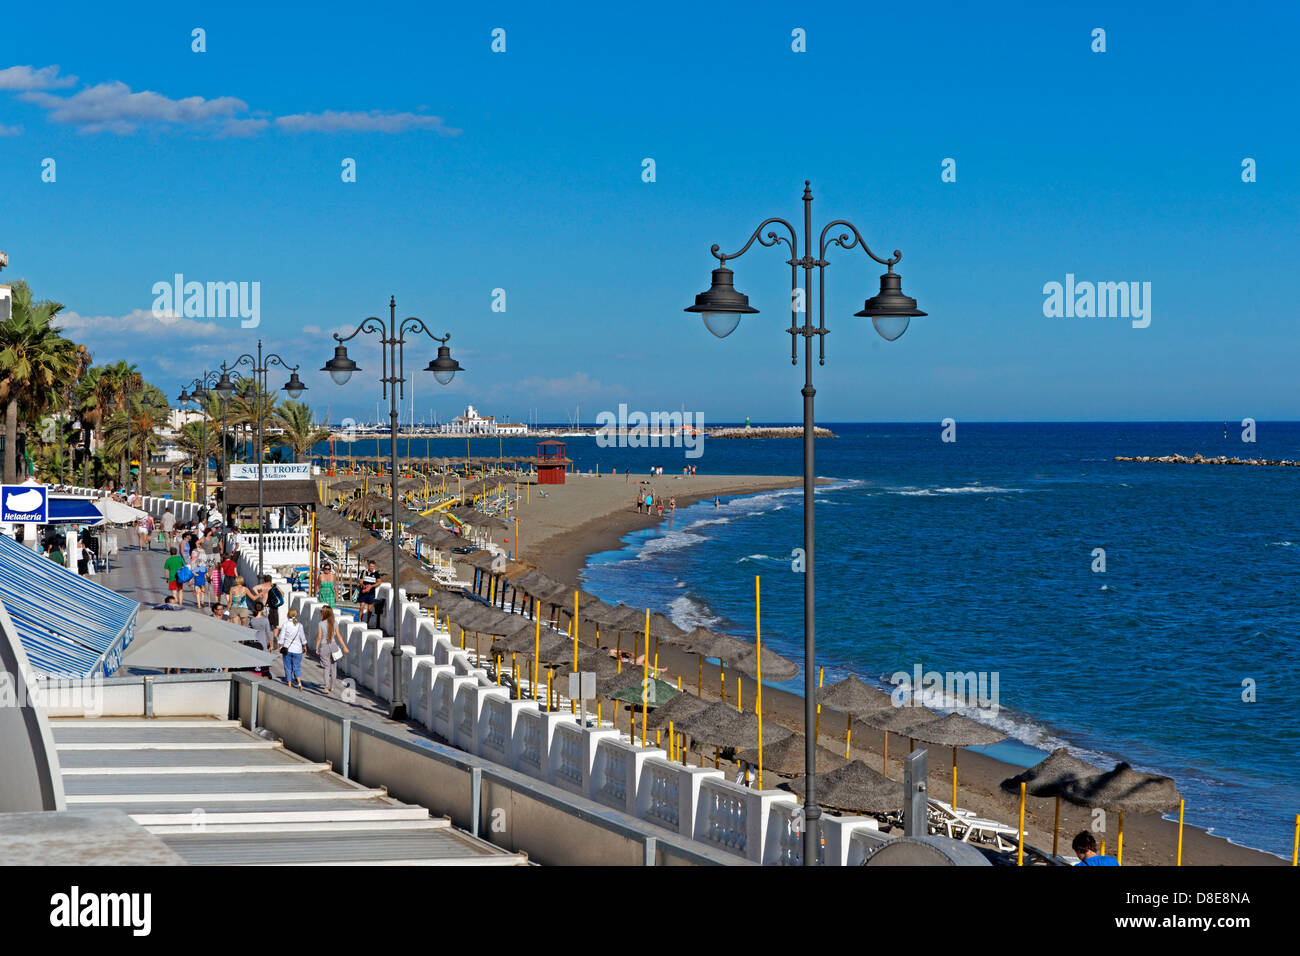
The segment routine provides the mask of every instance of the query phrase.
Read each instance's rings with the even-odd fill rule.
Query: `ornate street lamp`
[[[421,319],[412,316],[397,321],[395,297],[390,297],[390,317],[387,324],[378,317],[366,317],[349,336],[332,335],[336,341],[334,357],[327,361],[321,370],[327,372],[338,386],[346,384],[354,373],[362,369],[348,356],[345,343],[363,332],[380,335],[383,348],[383,375],[381,379],[384,397],[390,399],[390,436],[392,520],[392,620],[397,621],[400,573],[400,538],[398,516],[398,403],[404,396],[404,349],[407,333],[422,333],[440,344],[436,356],[426,368],[440,384],[447,385],[462,367],[451,357],[448,343],[450,334],[440,337],[433,334]],[[393,641],[392,668],[392,698],[390,704],[390,717],[397,720],[406,719],[406,707],[402,699],[401,680],[402,654],[399,641]]]
[[[207,424],[207,419],[205,403],[209,388],[217,375],[217,371],[204,371],[201,377],[195,379],[189,384],[193,391],[188,391],[184,386],[177,400],[183,408],[191,402],[197,403],[201,412],[202,427],[201,431],[202,453],[202,499],[204,511],[207,511],[207,448],[206,444]]]
[[[216,387],[226,403],[233,394],[234,385],[227,373],[247,364],[251,374],[245,381],[246,390],[254,395],[257,403],[257,435],[256,439],[258,498],[258,575],[264,574],[264,465],[263,422],[268,373],[271,368],[280,367],[291,372],[290,380],[281,388],[295,401],[307,387],[298,377],[299,365],[290,365],[279,355],[274,353],[263,356],[262,341],[258,339],[256,358],[247,352],[229,365],[222,364],[222,379]]]
[[[804,496],[804,631],[805,759],[806,781],[803,865],[816,866],[820,847],[818,828],[820,813],[815,794],[816,709],[815,652],[814,501],[814,389],[812,375],[812,340],[818,338],[818,364],[824,364],[824,286],[827,249],[831,244],[846,250],[858,246],[872,259],[888,267],[880,282],[880,293],[866,300],[863,309],[854,315],[871,318],[877,333],[890,342],[897,339],[907,328],[911,318],[927,314],[916,308],[916,300],[902,294],[900,276],[893,271],[902,254],[897,249],[889,259],[882,259],[870,250],[857,228],[845,220],[833,220],[822,229],[815,258],[813,254],[810,182],[805,181],[802,256],[799,251],[797,229],[779,216],[763,220],[737,254],[721,254],[717,243],[710,248],[719,265],[712,273],[710,289],[696,296],[695,304],[683,311],[701,314],[708,331],[721,338],[734,331],[743,315],[758,313],[734,286],[734,275],[726,262],[742,255],[757,241],[765,247],[784,243],[790,252],[792,320],[790,329],[792,365],[798,362],[798,338],[803,336],[805,348],[805,380],[803,388]],[[812,325],[809,307],[813,298],[813,271],[817,270],[818,325]],[[762,231],[771,224],[784,227],[788,237],[774,230]],[[799,285],[798,269],[804,269],[803,289]],[[848,230],[831,235],[836,226]]]

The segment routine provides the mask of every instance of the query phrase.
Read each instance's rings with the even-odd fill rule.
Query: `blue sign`
[[[0,523],[45,524],[48,520],[48,488],[42,485],[0,485]]]

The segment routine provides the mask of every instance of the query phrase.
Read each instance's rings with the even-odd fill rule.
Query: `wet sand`
[[[588,555],[618,548],[625,534],[659,524],[660,518],[634,512],[636,474],[629,484],[619,477],[570,476],[565,486],[534,486],[530,503],[520,505],[522,561],[565,583],[577,585]],[[1024,769],[980,754],[958,750],[958,806],[1015,827],[1018,817],[1018,796],[1000,790],[1000,782]],[[715,495],[744,494],[800,485],[800,478],[772,476],[705,477],[683,478],[666,475],[654,479],[656,493],[677,498],[678,507]],[[1177,821],[1129,814],[1124,819],[1124,860],[1127,865],[1173,865],[1177,842]],[[1236,865],[1287,865],[1280,857],[1236,845],[1189,825],[1184,827],[1183,864],[1191,866]],[[764,722],[773,721],[802,732],[804,716],[804,697],[767,685],[763,692]],[[694,693],[699,675],[698,658],[677,649],[659,646],[660,675]],[[1026,804],[1027,844],[1051,852],[1054,800],[1029,798]],[[952,748],[931,748],[929,763],[929,788],[935,799],[951,801]],[[1071,837],[1091,824],[1091,810],[1061,802],[1060,851],[1068,856]],[[883,735],[877,732],[859,733],[856,726],[851,741],[851,755],[880,770],[882,766]],[[819,741],[826,748],[844,753],[845,717],[823,707]],[[890,733],[888,775],[902,780],[901,758],[907,754],[910,740]],[[702,695],[710,701],[721,698],[719,666],[705,663]],[[755,682],[743,676],[740,691],[743,708],[753,711],[756,694]],[[1106,834],[1107,853],[1114,854],[1117,817],[1111,813]],[[737,674],[726,674],[726,700],[736,702]],[[765,773],[764,788],[777,787],[781,779]],[[583,643],[596,643],[596,633],[582,633]],[[723,763],[730,780],[735,778],[736,766]],[[600,644],[614,644],[607,635],[601,635]],[[696,764],[700,757],[692,752],[687,759]],[[620,723],[627,728],[626,710]]]

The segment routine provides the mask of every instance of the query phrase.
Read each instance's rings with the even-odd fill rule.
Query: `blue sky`
[[[659,4],[623,8],[492,5],[315,5],[174,4],[7,6],[0,46],[0,73],[0,239],[16,277],[69,307],[69,328],[103,360],[130,359],[171,394],[201,370],[264,342],[304,368],[314,408],[369,419],[379,398],[377,344],[352,350],[366,371],[340,389],[316,371],[331,354],[329,333],[397,304],[446,332],[466,372],[445,390],[416,370],[415,417],[455,415],[466,402],[498,416],[564,421],[580,402],[585,422],[614,407],[697,410],[707,420],[797,420],[803,372],[789,365],[787,269],[777,251],[756,246],[734,264],[737,285],[762,312],[720,341],[682,310],[708,283],[713,242],[733,252],[767,215],[799,220],[803,179],[813,181],[815,228],[836,217],[856,223],[878,254],[901,248],[904,288],[929,314],[891,344],[854,316],[884,270],[857,250],[832,250],[827,277],[828,365],[817,370],[819,420],[1298,419],[1295,267],[1300,258],[1295,4],[1164,4],[1140,12],[1118,4],[1017,5]],[[261,326],[250,330],[229,319],[155,321],[152,286],[180,272],[189,280],[260,282]],[[1043,283],[1081,280],[1151,282],[1151,326],[1135,330],[1126,318],[1045,318]],[[412,345],[407,363],[422,369],[433,345]],[[941,161],[957,160],[957,182],[941,183]],[[192,28],[206,29],[206,53],[191,52]],[[341,182],[342,159],[356,159],[357,182]],[[1258,182],[1242,183],[1243,158],[1256,160]],[[1093,28],[1106,29],[1106,53],[1091,52]],[[506,30],[506,53],[490,51],[493,28]],[[793,29],[806,30],[807,53],[791,51]],[[45,157],[57,161],[55,183],[40,179]],[[656,182],[641,181],[645,157],[655,159]],[[506,289],[506,312],[491,310],[495,288]]]

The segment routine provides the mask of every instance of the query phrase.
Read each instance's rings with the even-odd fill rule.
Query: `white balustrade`
[[[648,760],[653,758],[663,760],[667,755],[661,748],[643,747],[623,742],[620,738],[606,738],[597,740],[591,776],[590,795],[593,799],[627,813],[635,815],[638,807],[638,789],[643,780],[643,768]]]
[[[694,835],[695,814],[699,801],[701,785],[705,779],[725,780],[724,774],[717,769],[682,765],[657,757],[651,757],[644,762],[638,787],[635,815],[690,838]]]

